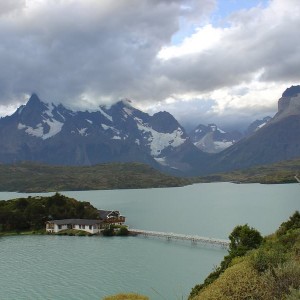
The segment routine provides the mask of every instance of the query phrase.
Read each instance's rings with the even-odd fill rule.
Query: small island
[[[124,224],[126,218],[121,215],[119,211],[107,210],[99,210],[93,206],[88,202],[80,202],[75,199],[67,197],[56,192],[53,196],[45,197],[33,197],[21,198],[5,201],[0,201],[0,235],[23,234],[49,234],[72,235],[105,235],[109,236],[116,235],[124,235],[128,234],[127,228]]]

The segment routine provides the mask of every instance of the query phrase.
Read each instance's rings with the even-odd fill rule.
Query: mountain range
[[[210,165],[206,167],[209,172],[217,172],[241,169],[264,164],[268,164],[300,157],[300,86],[292,86],[284,92],[278,102],[278,111],[274,117],[269,120],[266,124],[245,138],[241,140],[232,146],[219,153],[214,156],[213,160],[210,160]]]
[[[159,112],[151,116],[132,107],[129,100],[120,101],[111,106],[100,106],[97,111],[72,111],[61,105],[56,105],[42,102],[37,95],[33,93],[26,105],[20,106],[14,114],[0,119],[0,162],[5,163],[11,163],[21,161],[36,161],[49,164],[64,165],[91,165],[109,162],[129,162],[133,161],[146,163],[159,169],[190,171],[191,167],[185,159],[186,156],[195,156],[200,158],[205,155],[196,148],[190,140],[184,129],[169,112]]]
[[[278,103],[278,113],[272,118],[268,117],[262,120],[258,120],[251,124],[244,135],[238,132],[226,132],[214,124],[200,125],[188,134],[185,130],[169,112],[158,112],[152,116],[133,107],[128,99],[120,101],[111,106],[101,106],[95,111],[73,111],[63,106],[41,101],[37,95],[33,94],[25,105],[20,106],[14,114],[0,119],[0,163],[13,163],[23,161],[35,161],[55,165],[93,165],[101,163],[120,162],[142,162],[162,171],[179,175],[197,175],[237,169],[294,158],[300,155],[300,86],[293,86],[284,92]]]

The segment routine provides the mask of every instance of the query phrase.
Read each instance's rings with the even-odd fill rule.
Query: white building
[[[52,220],[46,222],[46,231],[50,233],[57,233],[63,230],[72,229],[81,230],[89,233],[94,234],[100,233],[100,231],[107,228],[111,225],[123,225],[126,218],[119,213],[121,212],[117,211],[99,210],[98,209],[99,219],[72,219]]]
[[[46,231],[50,233],[57,233],[63,230],[72,229],[80,230],[93,234],[99,233],[102,229],[104,229],[106,224],[101,220],[81,219],[64,219],[62,220],[55,220],[47,221],[46,224]]]

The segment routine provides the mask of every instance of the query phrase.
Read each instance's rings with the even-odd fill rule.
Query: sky
[[[226,129],[244,127],[254,120],[276,113],[278,100],[286,88],[300,83],[300,0],[69,0],[0,0],[0,117],[13,113],[19,105],[24,104],[32,93],[37,93],[43,101],[63,104],[72,109],[95,109],[100,105],[108,105],[124,98],[132,99],[132,105],[151,114],[163,110],[170,111],[184,126],[191,127],[201,124],[215,123]]]

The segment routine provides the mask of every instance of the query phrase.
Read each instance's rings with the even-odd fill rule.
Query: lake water
[[[134,292],[148,295],[152,300],[169,299],[186,299],[191,288],[202,281],[222,259],[227,251],[221,249],[192,244],[188,242],[178,242],[161,239],[138,237],[116,237],[112,238],[47,236],[16,236],[0,238],[1,261],[0,284],[0,300],[21,299],[49,299],[100,300],[103,296],[124,292]],[[133,228],[191,234],[217,238],[227,238],[235,225],[248,223],[265,235],[271,233],[296,210],[300,210],[300,184],[278,185],[212,183],[176,188],[136,190],[63,192],[63,194],[83,201],[89,201],[98,208],[120,210],[127,218],[127,223]],[[0,199],[9,199],[24,196],[24,194],[0,192]]]

